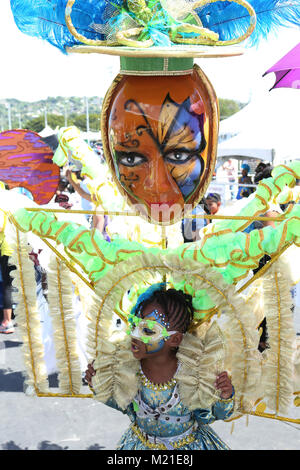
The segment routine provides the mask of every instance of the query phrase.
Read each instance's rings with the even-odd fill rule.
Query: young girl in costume
[[[210,409],[189,409],[181,400],[177,378],[180,374],[181,362],[177,355],[178,349],[193,319],[192,297],[179,290],[171,289],[165,290],[164,284],[152,285],[144,294],[139,296],[138,300],[129,317],[131,341],[131,350],[134,358],[140,362],[138,393],[132,403],[123,411],[113,399],[109,399],[105,404],[126,413],[133,423],[123,436],[118,446],[118,450],[173,449],[226,450],[228,448],[208,425],[216,420],[229,418],[233,412],[234,404],[234,390],[227,372],[223,371],[216,376],[215,387],[219,392],[220,396]],[[85,377],[91,387],[96,373],[93,365],[89,364]]]

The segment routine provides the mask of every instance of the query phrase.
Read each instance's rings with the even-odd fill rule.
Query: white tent
[[[53,135],[57,133],[57,131],[52,129],[50,126],[46,125],[46,127],[38,134],[42,137],[47,137]]]
[[[82,132],[81,135],[83,139],[93,142],[94,141],[101,141],[101,133],[100,131],[96,132],[91,131],[87,132]]]
[[[223,159],[228,158],[249,159],[253,158],[272,162],[276,164],[291,161],[289,160],[300,159],[300,121],[299,117],[300,109],[300,94],[299,90],[291,89],[278,89],[270,92],[266,92],[261,96],[257,96],[246,106],[242,110],[220,123],[220,142],[218,148],[218,158]]]

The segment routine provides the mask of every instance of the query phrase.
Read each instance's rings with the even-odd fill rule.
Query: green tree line
[[[72,97],[68,98],[58,97],[49,97],[48,99],[32,103],[24,102],[12,99],[5,102],[0,103],[0,124],[1,130],[8,129],[8,113],[7,104],[10,103],[11,121],[11,127],[16,128],[20,127],[34,131],[38,133],[44,129],[45,125],[45,113],[47,109],[47,124],[53,129],[63,127],[67,124],[69,126],[73,125],[77,127],[82,131],[87,131],[87,123],[83,97]],[[91,97],[89,100],[89,129],[92,131],[99,131],[100,127],[100,118],[102,99],[97,97]],[[242,109],[245,104],[234,100],[219,98],[220,116],[221,120],[225,119]]]
[[[78,127],[82,131],[87,131],[87,123],[86,114],[72,115],[68,116],[67,121],[65,120],[65,116],[61,115],[53,114],[47,114],[47,125],[53,129],[64,127],[67,123],[67,126],[74,126]],[[26,129],[34,131],[38,133],[44,129],[45,125],[45,116],[40,116],[26,121],[22,127]],[[100,130],[100,114],[93,113],[89,115],[89,129],[96,132]]]

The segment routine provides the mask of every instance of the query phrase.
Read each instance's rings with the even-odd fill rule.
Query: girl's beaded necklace
[[[173,378],[167,382],[159,384],[152,383],[150,379],[148,379],[142,370],[142,369],[141,365],[138,374],[140,378],[142,385],[153,390],[157,391],[161,391],[174,388],[177,382],[175,378]],[[174,375],[176,375],[179,369],[179,362],[177,368],[177,369]]]

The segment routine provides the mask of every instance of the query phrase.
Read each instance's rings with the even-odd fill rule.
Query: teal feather
[[[166,285],[167,284],[163,282],[161,283],[157,283],[152,285],[144,292],[139,296],[135,305],[132,309],[131,312],[132,315],[137,315],[139,311],[139,309],[142,303],[143,303],[152,297],[155,292],[160,291],[165,289]]]
[[[256,13],[257,21],[256,27],[249,40],[249,45],[255,45],[259,43],[261,39],[266,39],[270,32],[274,32],[281,27],[288,27],[295,26],[299,28],[300,22],[300,0],[248,0],[248,3],[252,5]],[[203,26],[217,32],[220,40],[229,40],[237,37],[245,33],[249,25],[249,15],[245,8],[235,3],[226,1],[220,1],[197,10],[198,15],[202,22]]]
[[[17,26],[25,34],[46,40],[51,44],[64,52],[66,47],[71,47],[80,43],[71,35],[66,25],[65,18],[65,11],[67,0],[10,0],[11,9]],[[95,31],[92,26],[95,23],[103,23],[105,20],[105,8],[108,3],[104,0],[77,0],[73,8],[71,18],[74,25],[78,32],[88,38],[95,39],[105,39],[103,35]]]

